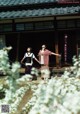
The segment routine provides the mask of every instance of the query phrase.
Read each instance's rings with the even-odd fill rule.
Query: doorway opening
[[[10,51],[9,56],[9,57],[11,61],[15,61],[16,60],[21,61],[21,60],[24,55],[26,51],[27,47],[32,47],[32,51],[38,59],[38,53],[41,48],[42,45],[45,44],[46,44],[47,48],[48,49],[53,52],[55,52],[55,38],[56,40],[55,36],[54,31],[40,31],[42,32],[38,31],[40,32],[36,31],[38,32],[28,32],[14,33],[6,34],[6,44],[7,46],[11,46],[14,48]],[[64,53],[64,35],[66,34],[68,35],[67,44],[67,62],[70,64],[72,64],[72,58],[75,54],[76,56],[76,33],[73,31],[66,31],[68,32],[63,31],[59,31],[58,34],[58,49],[59,55],[60,53],[62,57],[61,58],[61,64],[64,64],[64,57],[65,59],[64,55],[65,51]],[[49,64],[50,62],[50,67],[56,66],[56,57],[52,55],[50,57]],[[38,65],[39,64],[34,61],[35,66],[36,66]]]

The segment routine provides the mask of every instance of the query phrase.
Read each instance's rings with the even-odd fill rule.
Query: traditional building
[[[0,0],[0,47],[1,49],[4,45],[13,47],[12,51],[10,53],[10,58],[12,61],[16,60],[16,59],[20,61],[25,52],[27,47],[30,46],[32,47],[35,54],[37,57],[37,54],[42,44],[46,44],[48,48],[49,49],[54,52],[59,53],[63,56],[62,57],[61,62],[64,63],[69,62],[67,63],[72,63],[72,59],[73,55],[77,55],[79,54],[80,46],[80,1],[78,0]],[[49,64],[53,65],[54,63],[57,64],[59,63],[59,58],[57,57],[54,57],[50,58],[51,63]]]

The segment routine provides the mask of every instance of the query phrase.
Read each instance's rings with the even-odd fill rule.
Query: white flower
[[[20,64],[18,63],[13,63],[12,66],[12,72],[16,72],[20,67]]]

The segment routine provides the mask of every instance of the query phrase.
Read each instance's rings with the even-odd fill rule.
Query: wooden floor
[[[52,75],[55,74],[63,74],[66,68],[70,68],[68,67],[57,67],[59,68],[55,67],[49,67],[50,71],[51,71]],[[25,68],[20,68],[19,72],[20,72],[21,75],[24,75],[25,73]],[[1,72],[0,74],[0,77],[4,76]],[[39,70],[41,69],[39,68],[38,68]]]
[[[54,74],[63,74],[66,68],[70,68],[68,67],[57,67],[59,68],[55,67],[49,67],[50,71]],[[21,68],[20,71],[21,74],[24,74],[25,72],[25,68]],[[39,67],[38,69],[40,70]]]

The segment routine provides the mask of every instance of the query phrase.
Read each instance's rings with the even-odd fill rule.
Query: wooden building
[[[4,47],[5,45],[8,46],[12,46],[13,48],[9,54],[10,55],[10,59],[13,61],[17,60],[20,61],[23,56],[25,52],[27,47],[30,46],[33,48],[33,52],[34,52],[36,56],[42,44],[46,44],[48,48],[49,49],[54,52],[59,53],[63,56],[62,57],[61,61],[64,65],[65,62],[68,62],[70,65],[72,62],[72,57],[79,54],[80,46],[80,1],[78,0],[0,0],[0,48]],[[59,62],[59,58],[57,57],[50,57],[50,63],[51,65],[58,64]]]

